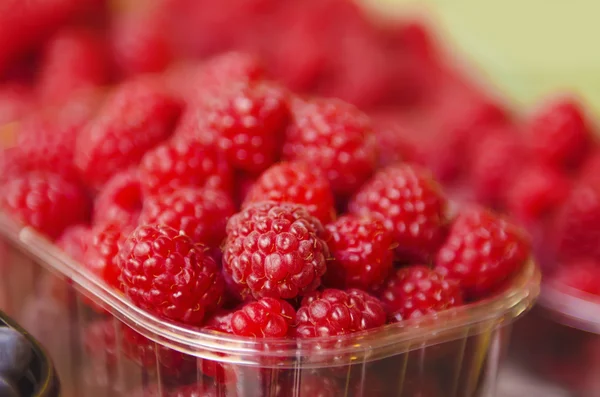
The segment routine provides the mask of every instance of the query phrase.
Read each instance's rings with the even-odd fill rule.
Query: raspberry
[[[586,118],[581,104],[570,98],[558,98],[543,105],[531,119],[528,132],[533,154],[538,160],[548,165],[563,168],[569,168],[579,165],[587,152],[592,139]]]
[[[220,305],[223,298],[224,284],[217,265],[212,257],[206,253],[204,246],[194,243],[190,238],[167,226],[155,225],[142,225],[137,228],[124,243],[119,252],[118,264],[122,271],[121,280],[126,295],[138,306],[166,318],[188,324],[200,324],[206,316]]]
[[[332,237],[327,241],[334,260],[330,261],[325,276],[324,283],[329,286],[345,289],[350,288],[357,288],[365,290],[370,290],[382,284],[393,267],[393,253],[394,243],[392,233],[386,229],[382,221],[371,217],[358,217],[354,215],[345,215],[326,227]]]
[[[457,280],[462,288],[469,297],[478,297],[491,292],[522,267],[530,254],[529,245],[527,239],[521,230],[504,219],[488,211],[478,208],[472,208],[459,214],[452,225],[446,241],[438,252],[436,260],[436,270],[444,277]]]
[[[319,221],[308,214],[304,207],[291,204],[281,204],[268,202],[251,205],[230,219],[227,226],[227,237],[224,248],[223,266],[237,284],[248,286],[255,298],[270,297],[289,299],[305,294],[317,288],[326,269],[326,261],[329,256],[329,251],[326,243],[321,237],[323,230]]]
[[[290,163],[284,162],[272,166],[263,173],[249,191],[245,199],[244,205],[251,203],[265,201],[287,202],[304,205],[312,216],[316,217],[324,224],[332,221],[335,216],[334,200],[328,179],[318,170],[304,163]]]
[[[392,231],[394,239],[398,245],[396,251],[402,261],[427,261],[434,253],[442,242],[446,220],[446,211],[447,203],[438,185],[427,171],[418,167],[404,164],[390,166],[379,171],[358,192],[349,205],[351,212],[358,214],[369,214],[380,217],[388,229]]]
[[[258,301],[248,303],[243,307],[232,315],[231,320],[231,329],[235,335],[258,337],[285,337],[292,331],[295,320],[296,313],[293,307],[287,301],[266,297]]]
[[[181,187],[190,186],[215,188],[230,191],[232,182],[232,172],[222,153],[215,146],[201,143],[194,140],[175,137],[172,141],[161,145],[149,152],[144,156],[140,165],[140,176],[145,192],[151,195],[169,193]]]
[[[528,222],[539,220],[554,213],[560,206],[566,198],[570,189],[570,182],[567,177],[552,168],[540,166],[529,166],[515,175],[515,179],[512,184],[507,193],[507,207],[512,215],[516,216],[516,218]]]
[[[554,243],[557,249],[558,257],[564,261],[588,257],[600,260],[600,247],[598,243],[600,239],[600,183],[584,180],[573,188],[564,204],[557,214],[553,228],[556,234]]]
[[[89,215],[89,201],[78,185],[71,183],[56,174],[29,173],[18,178],[11,179],[2,186],[0,205],[8,213],[52,238],[58,237],[67,227],[88,221]]]
[[[86,247],[90,239],[91,233],[89,226],[81,224],[68,227],[61,235],[59,239],[57,240],[56,245],[68,255],[75,260],[79,262],[83,262]]]
[[[120,224],[126,226],[137,226],[143,203],[143,195],[139,173],[135,168],[117,173],[105,184],[96,197],[93,214],[93,220],[94,224]]]
[[[165,23],[161,16],[151,12],[127,12],[121,14],[113,20],[110,37],[112,52],[120,74],[126,76],[133,76],[138,74],[160,72],[166,69],[173,56],[171,47],[168,38]]]
[[[481,139],[481,140],[475,147],[471,161],[470,183],[476,196],[482,202],[494,206],[501,205],[506,198],[506,193],[510,182],[521,169],[526,157],[525,149],[517,136],[506,131],[499,131],[495,133],[490,133]]]
[[[438,273],[425,266],[419,265],[414,265],[398,269],[386,282],[380,293],[381,300],[389,317],[394,321],[400,321],[436,313],[462,304],[462,294],[457,282],[445,279]]]
[[[2,84],[0,87],[0,126],[12,121],[18,120],[25,116],[33,107],[33,98],[29,88],[24,85],[16,84]]]
[[[321,99],[294,106],[293,111],[294,121],[288,129],[283,151],[285,159],[292,161],[299,160],[311,165],[323,171],[329,180],[334,193],[339,196],[348,196],[367,180],[377,165],[377,142],[368,117],[351,105],[338,100],[330,99]]]
[[[562,266],[558,270],[551,278],[552,282],[560,285],[572,288],[591,294],[600,296],[600,265],[594,260],[585,259],[581,260],[573,261]]]
[[[147,80],[139,80],[125,83],[118,87],[102,108],[97,116],[78,136],[75,157],[75,163],[80,169],[86,181],[96,187],[100,187],[117,172],[134,165],[141,159],[145,152],[159,143],[170,135],[180,111],[180,104],[164,93],[156,86]]]
[[[101,278],[108,284],[113,287],[120,289],[121,283],[119,279],[121,271],[118,265],[117,260],[118,253],[124,239],[128,232],[127,230],[122,230],[122,226],[117,224],[106,224],[92,229],[89,238],[84,254],[83,261],[84,266],[90,271]]]
[[[281,138],[289,120],[289,111],[287,103],[286,92],[281,88],[271,83],[247,83],[243,82],[225,86],[212,95],[208,93],[203,98],[199,111],[187,120],[189,124],[177,132],[203,140],[215,140],[225,153],[230,164],[235,168],[253,174],[260,173],[276,161],[279,157]],[[213,132],[208,135],[207,130]]]
[[[71,28],[58,33],[47,43],[41,64],[38,86],[38,94],[43,103],[59,103],[69,98],[76,92],[105,84],[108,80],[108,61],[106,49],[102,40],[91,31]]]
[[[297,327],[295,331],[297,337],[321,337],[347,334],[374,328],[384,325],[386,321],[386,314],[379,300],[360,290],[352,289],[345,291],[334,289],[326,289],[322,291],[316,291],[304,297],[300,307],[297,312],[296,321]]]
[[[169,194],[150,198],[145,202],[141,217],[141,223],[150,224],[154,223],[167,225],[182,232],[190,237],[195,241],[213,247],[218,247],[225,237],[225,229],[228,218],[234,214],[235,210],[232,200],[228,195],[222,192],[209,189],[184,188]]]

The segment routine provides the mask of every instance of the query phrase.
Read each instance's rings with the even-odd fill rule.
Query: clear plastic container
[[[562,286],[544,284],[539,302],[530,314],[516,324],[510,354],[512,358],[531,373],[544,381],[555,384],[569,390],[573,395],[583,397],[595,397],[600,396],[600,327],[600,298]]]
[[[129,396],[170,396],[169,392],[188,384],[196,388],[196,396],[396,396],[414,397],[493,396],[499,364],[504,355],[511,323],[531,306],[539,291],[540,273],[533,263],[528,263],[505,290],[492,299],[445,312],[435,318],[427,317],[345,337],[304,340],[263,340],[247,339],[185,328],[167,322],[137,308],[107,287],[30,228],[22,228],[0,213],[0,306],[20,322],[47,347],[56,364],[61,380],[64,397]]]

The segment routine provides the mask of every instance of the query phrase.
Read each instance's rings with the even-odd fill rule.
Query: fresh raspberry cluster
[[[528,240],[517,227],[489,211],[474,206],[452,215],[444,191],[426,168],[401,161],[382,167],[372,119],[353,105],[338,99],[303,98],[262,77],[252,59],[233,54],[209,60],[196,70],[192,95],[174,91],[165,74],[131,78],[113,88],[93,111],[85,110],[86,120],[26,124],[21,142],[32,142],[53,132],[47,153],[60,166],[52,173],[46,161],[34,160],[3,184],[2,206],[23,222],[31,225],[57,241],[89,271],[129,298],[132,303],[164,319],[246,337],[311,337],[348,334],[438,312],[488,296],[509,282],[529,257]],[[33,143],[11,147],[10,152],[30,153]],[[247,62],[236,69],[230,64],[235,60]],[[237,184],[248,184],[243,198]]]

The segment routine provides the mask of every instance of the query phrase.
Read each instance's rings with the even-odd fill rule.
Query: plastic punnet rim
[[[265,366],[265,360],[278,367],[297,366],[309,367],[347,364],[381,359],[414,350],[491,331],[514,320],[530,308],[538,295],[541,276],[538,267],[530,260],[514,278],[512,284],[496,296],[480,302],[445,311],[437,315],[387,325],[376,329],[344,336],[306,339],[254,339],[195,329],[169,322],[135,306],[64,253],[31,227],[23,227],[0,211],[0,235],[10,241],[49,270],[71,281],[78,290],[111,313],[121,321],[144,336],[164,346],[205,359],[249,365]]]

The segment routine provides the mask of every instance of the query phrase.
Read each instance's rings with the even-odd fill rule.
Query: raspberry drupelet
[[[286,138],[283,149],[284,158],[290,161],[302,161],[321,170],[329,180],[335,196],[348,197],[353,193],[367,180],[374,170],[377,164],[377,142],[369,118],[352,105],[335,99],[316,99],[309,102],[297,100],[292,107],[293,121],[287,131]]]
[[[386,227],[392,232],[394,240],[397,245],[396,250],[399,260],[405,262],[427,262],[435,253],[442,242],[447,222],[446,217],[447,202],[439,186],[428,172],[419,167],[406,164],[400,164],[380,169],[357,193],[349,205],[350,211],[355,214],[380,217]]]
[[[381,285],[392,269],[394,256],[394,243],[392,234],[378,218],[348,214],[325,227],[329,232],[328,244],[333,258],[328,264],[328,268],[324,278],[324,284],[328,286],[342,289],[351,288],[357,288],[365,290],[371,290]]]
[[[352,289],[344,291],[336,289],[326,289],[322,291],[316,291],[304,297],[300,307],[297,311],[295,332],[297,337],[319,337],[349,334],[355,332],[371,329],[384,325],[386,321],[385,311],[378,299],[360,290]]]
[[[453,222],[446,240],[438,252],[436,259],[436,270],[445,277],[456,280],[464,291],[467,298],[475,298],[488,295],[493,292],[499,287],[522,266],[528,258],[529,250],[529,241],[523,231],[503,218],[481,208],[474,207],[462,211]]]
[[[385,283],[380,293],[381,300],[391,321],[401,321],[407,319],[416,318],[439,312],[463,304],[462,293],[457,282],[445,279],[437,272],[425,266],[419,265],[414,265],[398,269]]]
[[[324,230],[320,222],[309,214],[303,206],[285,203],[266,202],[253,204],[232,217],[228,222],[223,261],[225,271],[231,275],[235,283],[248,286],[255,298],[269,297],[291,299],[315,290],[320,284],[326,269],[326,260],[330,257],[326,241],[323,240]]]
[[[334,199],[329,182],[323,173],[308,164],[300,162],[281,162],[266,170],[251,187],[245,198],[244,205],[257,202],[265,201],[288,202],[305,205],[310,214],[316,217],[324,224],[329,223],[335,216]]]
[[[141,225],[127,239],[119,251],[118,264],[121,270],[121,281],[125,294],[139,307],[150,311],[162,317],[191,325],[201,324],[205,317],[221,305],[224,291],[224,283],[217,264],[203,245],[195,243],[191,238],[170,227],[162,225]]]

